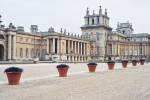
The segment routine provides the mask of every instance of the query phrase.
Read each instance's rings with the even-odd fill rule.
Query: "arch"
[[[1,43],[0,45],[0,61],[3,61],[4,59],[4,47]]]

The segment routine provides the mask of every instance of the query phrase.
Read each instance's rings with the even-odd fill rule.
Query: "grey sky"
[[[54,27],[56,31],[60,31],[60,28],[65,28],[70,32],[79,34],[81,33],[80,28],[84,23],[84,19],[83,18],[85,14],[86,8],[88,6],[90,10],[91,14],[93,9],[97,11],[94,12],[98,12],[99,6],[101,4],[103,9],[107,8],[108,10],[108,14],[110,18],[110,26],[114,29],[116,28],[117,22],[124,22],[128,21],[132,23],[133,24],[134,32],[137,33],[150,33],[149,26],[150,28],[150,21],[149,23],[150,13],[149,14],[150,6],[150,0],[0,0],[0,13],[3,17],[4,24],[8,25],[10,23],[8,22],[13,22],[16,26],[21,25],[19,26],[24,26],[26,31],[30,31],[29,30],[31,24],[36,24],[39,26],[39,30],[43,31],[47,31],[50,26]]]

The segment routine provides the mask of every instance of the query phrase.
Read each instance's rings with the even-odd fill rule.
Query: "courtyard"
[[[24,70],[23,74],[22,75],[21,84],[16,86],[7,85],[7,79],[5,74],[3,73],[4,69],[13,65],[1,65],[0,70],[0,83],[1,81],[0,88],[0,99],[3,100],[58,100],[111,100],[149,100],[150,98],[150,89],[149,91],[150,85],[150,79],[149,81],[150,73],[150,64],[147,64],[147,63],[143,66],[138,64],[137,66],[133,66],[129,63],[128,68],[124,69],[121,67],[121,63],[117,63],[115,66],[115,70],[109,71],[106,64],[104,63],[99,63],[97,67],[96,73],[88,73],[87,65],[84,63],[73,64],[69,64],[70,68],[69,70],[68,77],[64,78],[62,78],[58,77],[58,74],[55,66],[59,64],[50,64],[46,63],[44,64],[40,63],[42,64],[31,64],[21,65],[23,64],[18,65],[14,65],[12,66],[17,66],[23,68]]]

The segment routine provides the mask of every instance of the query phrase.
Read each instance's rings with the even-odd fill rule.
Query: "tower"
[[[108,32],[109,34],[112,30],[112,29],[109,25],[109,19],[107,11],[107,10],[106,8],[104,14],[102,13],[102,9],[100,5],[99,12],[100,13],[96,14],[95,13],[93,10],[93,14],[90,15],[89,10],[89,8],[87,8],[86,15],[84,16],[84,20],[85,22],[83,26],[81,26],[82,35],[83,35],[88,38],[93,40],[96,47],[96,59],[98,60],[103,59],[106,54],[106,44]]]

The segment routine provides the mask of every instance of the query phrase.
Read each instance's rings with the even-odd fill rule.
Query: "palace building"
[[[93,60],[98,61],[103,61],[110,57],[115,60],[126,59],[143,58],[150,59],[150,34],[146,33],[144,33],[134,34],[132,24],[128,22],[124,23],[118,23],[116,31],[112,31],[112,29],[109,25],[109,19],[110,19],[107,13],[107,9],[106,8],[103,14],[101,6],[100,6],[98,15],[93,11],[92,15],[87,7],[86,15],[84,17],[85,22],[83,26],[81,26],[82,35],[78,35],[71,33],[65,31],[67,30],[61,30],[60,32],[56,32],[51,26],[48,30],[49,31],[42,32],[38,30],[38,26],[36,25],[31,25],[30,32],[26,32],[24,31],[24,27],[21,26],[15,27],[11,22],[8,27],[5,27],[5,26],[1,24],[2,23],[1,16],[0,16],[0,61],[24,61],[24,60],[28,61],[33,60],[36,58],[42,61],[57,61],[80,62],[84,62]]]

